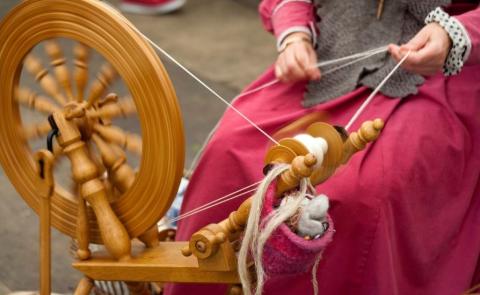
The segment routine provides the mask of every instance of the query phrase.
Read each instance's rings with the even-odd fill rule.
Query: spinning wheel
[[[81,139],[87,146],[93,145],[103,159],[103,166],[95,163],[98,169],[95,176],[99,176],[102,171],[116,170],[124,179],[116,182],[110,177],[111,184],[121,193],[121,197],[112,201],[111,206],[131,238],[141,235],[161,218],[169,207],[175,194],[183,170],[184,148],[182,123],[173,87],[157,55],[120,14],[99,1],[75,0],[30,0],[19,5],[5,18],[0,28],[0,69],[0,108],[2,112],[0,119],[0,161],[11,182],[30,207],[39,212],[39,192],[47,189],[35,170],[31,150],[28,145],[28,140],[37,137],[45,138],[51,128],[46,115],[41,123],[35,125],[21,124],[20,105],[27,106],[45,114],[52,114],[64,118],[80,131]],[[66,234],[75,238],[80,206],[84,205],[81,197],[73,199],[57,185],[52,200],[52,225]],[[110,124],[113,117],[138,114],[142,135],[130,134]],[[108,61],[102,67],[91,87],[87,88],[89,57],[94,50]],[[129,91],[133,100],[116,100],[115,95],[107,95],[109,88],[117,76],[122,79]],[[119,146],[141,155],[139,170],[135,175],[124,160],[125,156]],[[91,242],[102,243],[98,225],[91,207],[87,207]],[[19,85],[22,69],[34,77],[43,93]],[[50,60],[50,66],[30,52],[36,45],[45,51]],[[56,38],[63,38],[75,41],[72,54],[63,50]],[[55,144],[56,158],[64,157],[65,153]],[[75,165],[83,165],[84,161],[76,161]]]

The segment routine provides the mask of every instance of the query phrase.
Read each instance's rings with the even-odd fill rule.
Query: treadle
[[[105,252],[94,252],[90,260],[74,262],[72,265],[88,277],[95,280],[130,281],[180,282],[201,283],[216,283],[237,284],[240,282],[237,274],[236,269],[214,271],[199,268],[198,259],[193,255],[187,257],[183,256],[181,251],[184,247],[188,246],[188,242],[162,242],[158,247],[147,249],[139,247],[134,249],[131,260],[125,261],[118,261]]]

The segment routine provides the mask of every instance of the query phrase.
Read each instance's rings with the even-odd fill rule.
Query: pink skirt
[[[480,115],[480,66],[465,67],[460,75],[448,78],[438,75],[428,79],[417,94],[403,99],[393,99],[378,94],[350,130],[356,130],[364,120],[383,118],[386,123],[384,130],[378,141],[356,155],[325,183],[317,187],[318,192],[329,196],[331,204],[330,214],[335,224],[336,232],[332,241],[325,251],[317,273],[320,293],[324,295],[353,294],[459,294],[469,288],[476,279],[476,270],[480,252]],[[252,183],[262,179],[263,158],[271,142],[232,110],[227,110],[215,134],[206,149],[192,178],[186,193],[182,211],[186,212]],[[236,100],[234,105],[267,132],[273,134],[293,121],[312,112],[326,112],[332,124],[345,125],[371,91],[363,87],[329,102],[308,109],[301,106],[305,83],[279,84]],[[226,218],[247,196],[183,220],[179,223],[178,240],[188,240],[191,234],[203,226]],[[264,294],[312,294],[311,274],[307,272],[288,276],[270,276]],[[224,294],[226,286],[210,285],[187,285],[175,284],[167,287],[166,294]],[[252,89],[275,78],[270,69],[247,89]]]

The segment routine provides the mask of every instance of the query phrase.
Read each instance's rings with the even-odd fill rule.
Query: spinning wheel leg
[[[158,230],[157,225],[155,225],[152,227],[143,234],[138,237],[138,239],[144,243],[148,248],[152,248],[158,246],[159,244],[159,234]]]
[[[227,293],[227,295],[243,295],[243,293],[242,286],[240,285],[232,285],[229,289]]]
[[[42,193],[40,220],[40,251],[41,255],[40,262],[40,295],[47,295],[51,293],[51,211],[51,205],[50,203],[54,187],[53,172],[52,172],[54,160],[53,154],[47,151],[43,150],[34,155],[38,165],[37,167],[39,174],[43,181],[47,184],[48,190]]]
[[[129,290],[130,294],[135,295],[151,295],[149,283],[139,282],[125,282]]]
[[[77,257],[81,260],[85,260],[89,258],[91,253],[88,246],[90,241],[89,236],[88,216],[87,215],[86,201],[82,198],[79,198],[78,202],[79,202],[78,212],[77,227],[77,238],[78,244]]]
[[[78,284],[76,289],[75,290],[74,295],[89,295],[94,285],[93,280],[87,277],[83,277]]]

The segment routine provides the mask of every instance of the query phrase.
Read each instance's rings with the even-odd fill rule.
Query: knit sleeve
[[[295,274],[307,272],[311,270],[316,260],[331,241],[333,237],[334,229],[333,223],[329,215],[328,217],[329,227],[322,237],[312,240],[306,240],[293,232],[286,224],[282,224],[271,236],[265,246],[263,257],[263,264],[266,271],[270,276],[275,275]],[[266,195],[262,212],[262,216],[268,216],[273,210],[273,206],[275,198],[275,183],[271,183]]]
[[[465,65],[480,64],[480,6],[476,9],[471,11],[455,17],[457,19],[461,22],[465,29],[468,33],[471,43],[471,50],[468,58]]]
[[[263,0],[259,7],[259,11],[264,28],[275,35],[278,41],[277,46],[278,46],[288,34],[301,31],[311,35],[314,42],[316,41],[316,16],[313,4],[311,0]]]

